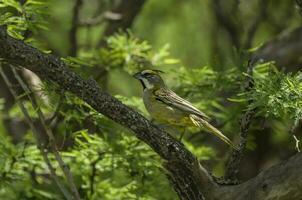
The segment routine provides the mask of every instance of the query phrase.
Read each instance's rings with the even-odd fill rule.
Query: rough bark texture
[[[101,90],[93,80],[84,80],[78,75],[73,72],[57,57],[49,54],[45,54],[38,50],[29,46],[24,43],[9,36],[6,31],[5,27],[0,26],[0,58],[8,62],[16,65],[20,65],[36,73],[42,80],[56,83],[61,90],[70,92],[82,99],[96,110],[116,122],[132,130],[136,137],[146,143],[163,158],[163,164],[167,171],[167,175],[170,180],[180,199],[187,200],[214,199],[234,199],[238,200],[243,199],[263,200],[276,199],[284,200],[291,199],[299,199],[302,194],[301,185],[302,187],[302,153],[298,154],[286,162],[275,166],[263,172],[253,179],[239,185],[233,186],[221,186],[215,183],[207,171],[203,168],[194,155],[191,154],[182,144],[166,133],[151,124],[148,120],[107,93]]]

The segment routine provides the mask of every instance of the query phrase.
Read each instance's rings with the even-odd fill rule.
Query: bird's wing
[[[192,105],[191,103],[178,96],[177,94],[170,90],[166,88],[162,88],[160,89],[155,91],[154,94],[157,100],[179,110],[180,110],[189,114],[194,114],[204,119],[209,120],[210,118],[205,114]]]

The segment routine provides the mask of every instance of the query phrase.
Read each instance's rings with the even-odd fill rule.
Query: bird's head
[[[157,89],[165,86],[165,84],[163,80],[159,74],[163,72],[159,70],[152,70],[148,69],[146,70],[145,70],[138,72],[132,76],[140,81],[144,89],[148,89],[149,90],[153,89]]]

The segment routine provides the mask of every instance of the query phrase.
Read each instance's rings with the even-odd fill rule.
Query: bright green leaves
[[[23,4],[16,0],[0,0],[0,25],[7,25],[7,30],[10,35],[18,39],[24,39],[24,35],[26,31],[31,31],[34,33],[40,29],[47,29],[47,22],[44,20],[47,15],[47,4],[50,2],[46,0],[28,0]]]
[[[302,116],[302,73],[300,72],[293,74],[286,74],[276,69],[276,67],[271,63],[266,63],[268,64],[257,65],[254,71],[254,86],[253,90],[247,93],[247,100],[252,100],[253,103],[249,106],[249,109],[258,108],[258,112],[266,116],[267,117],[288,118],[295,120],[295,124]]]
[[[168,183],[161,171],[159,158],[149,147],[132,136],[119,131],[117,136],[114,132],[104,134],[109,136],[101,137],[97,135],[88,133],[87,130],[82,130],[75,133],[75,145],[71,151],[63,153],[64,160],[68,162],[74,175],[80,179],[82,189],[86,194],[87,199],[106,199],[110,200],[121,199],[143,199],[150,200],[170,197],[174,195],[172,191],[168,188]],[[153,192],[159,189],[165,194]],[[160,184],[161,188],[157,188]]]
[[[169,54],[168,50],[169,46],[167,45],[157,51],[154,50],[147,41],[140,40],[133,36],[131,32],[123,33],[116,34],[112,36],[107,39],[107,48],[101,50],[101,56],[103,63],[108,69],[117,68],[125,70],[127,73],[132,74],[140,70],[145,69],[157,67],[164,64],[174,64],[179,61],[175,59],[169,58]]]

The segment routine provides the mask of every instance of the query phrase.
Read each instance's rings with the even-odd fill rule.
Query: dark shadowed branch
[[[75,4],[73,8],[73,12],[72,19],[71,28],[69,33],[70,45],[70,50],[69,55],[72,56],[76,56],[77,54],[78,43],[77,40],[77,32],[79,25],[79,19],[80,21],[79,15],[80,9],[83,3],[82,0],[75,0]]]
[[[248,109],[243,115],[241,118],[240,123],[240,133],[239,131],[240,140],[238,150],[233,150],[229,159],[226,164],[225,179],[229,179],[234,180],[232,179],[237,179],[238,170],[246,148],[248,134],[249,128],[255,113],[255,109],[252,110]],[[245,91],[248,91],[247,92],[251,90],[253,86],[253,69],[256,61],[249,61],[247,67],[247,76],[248,74],[245,84]],[[248,102],[249,104],[253,102]]]

